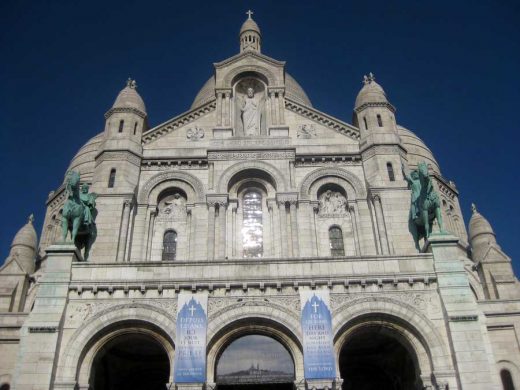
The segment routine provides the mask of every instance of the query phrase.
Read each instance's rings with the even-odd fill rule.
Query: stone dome
[[[11,246],[11,250],[16,246],[22,246],[30,248],[36,251],[37,245],[37,234],[33,225],[34,218],[32,214],[28,219],[27,223],[18,231],[13,240]]]
[[[260,30],[258,25],[257,24],[252,18],[248,18],[243,24],[240,30],[240,34],[241,34],[247,31],[254,31],[260,34]]]
[[[95,166],[95,158],[98,152],[98,149],[102,142],[103,138],[103,132],[90,139],[86,144],[81,147],[72,160],[67,170],[79,171],[82,181],[91,181],[94,172]]]
[[[410,167],[416,167],[420,161],[425,161],[432,168],[434,172],[440,174],[440,168],[431,151],[419,137],[411,131],[399,125],[397,126],[398,134],[401,139],[402,145],[407,151],[408,163]]]
[[[286,96],[298,103],[312,108],[312,103],[303,89],[295,79],[291,75],[286,72],[285,77]],[[214,99],[215,99],[215,80],[213,75],[205,83],[196,96],[190,108],[190,109],[194,109],[203,105]]]
[[[146,108],[143,100],[138,93],[136,84],[134,80],[129,79],[127,82],[127,86],[119,93],[112,107],[113,108],[134,108],[142,112],[142,113],[146,113]]]
[[[490,241],[496,242],[495,238],[495,234],[490,223],[487,220],[487,219],[478,212],[474,204],[472,204],[472,210],[473,212],[468,226],[470,243],[478,236],[485,235],[489,236],[488,237],[487,241],[492,240]]]
[[[386,94],[382,87],[376,81],[371,73],[369,77],[365,76],[364,85],[356,97],[355,105],[356,109],[366,103],[388,103],[388,98],[387,100]]]

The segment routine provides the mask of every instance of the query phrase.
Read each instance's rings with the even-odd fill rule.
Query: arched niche
[[[186,194],[188,203],[204,202],[206,193],[205,188],[201,181],[190,173],[174,171],[176,172],[164,172],[156,175],[149,179],[141,189],[138,196],[138,204],[157,204],[158,197],[161,193],[169,188],[177,188],[182,190]]]
[[[301,199],[317,200],[318,196],[318,189],[324,185],[329,184],[336,184],[337,186],[345,191],[349,199],[366,199],[366,191],[365,187],[359,178],[351,172],[338,168],[320,168],[306,175],[302,181],[300,188],[300,195]]]
[[[232,107],[233,111],[232,115],[234,120],[236,136],[267,136],[267,107],[268,101],[266,80],[264,76],[251,72],[246,72],[235,78],[233,85],[233,102]]]
[[[222,174],[218,182],[217,188],[219,193],[227,193],[237,181],[247,178],[257,178],[269,182],[276,191],[286,191],[286,179],[282,173],[275,166],[263,161],[248,161],[244,162],[239,162],[226,169]]]

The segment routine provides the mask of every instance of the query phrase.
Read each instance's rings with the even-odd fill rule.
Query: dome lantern
[[[261,53],[261,33],[259,28],[256,22],[251,17],[253,13],[250,9],[247,13],[248,17],[241,27],[239,36],[240,42],[240,52],[251,51]]]

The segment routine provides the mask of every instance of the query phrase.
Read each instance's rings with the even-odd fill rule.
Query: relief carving
[[[318,214],[322,217],[337,216],[343,216],[348,215],[347,205],[347,201],[344,195],[337,191],[327,190],[319,198],[319,210]]]
[[[298,127],[297,132],[297,138],[303,138],[307,139],[309,138],[313,138],[317,136],[316,131],[314,124],[303,124]]]
[[[197,126],[195,126],[195,127],[187,129],[186,134],[187,139],[191,141],[198,141],[204,138],[205,133],[203,128],[201,128]]]

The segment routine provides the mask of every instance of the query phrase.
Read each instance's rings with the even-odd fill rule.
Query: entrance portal
[[[170,366],[168,355],[162,346],[150,336],[142,334],[127,334],[116,337],[104,346],[93,361],[90,384],[94,390],[117,390],[121,389],[136,390],[165,390],[169,380]]]
[[[230,343],[218,359],[216,374],[216,382],[219,390],[292,390],[295,376],[294,363],[291,356],[282,344],[270,337],[262,335],[247,335],[239,338]]]
[[[378,390],[382,389],[393,390],[414,390],[422,387],[418,382],[413,358],[405,347],[393,337],[390,331],[381,327],[368,327],[352,334],[342,348],[340,355],[339,363],[341,376],[344,380],[342,390]]]

